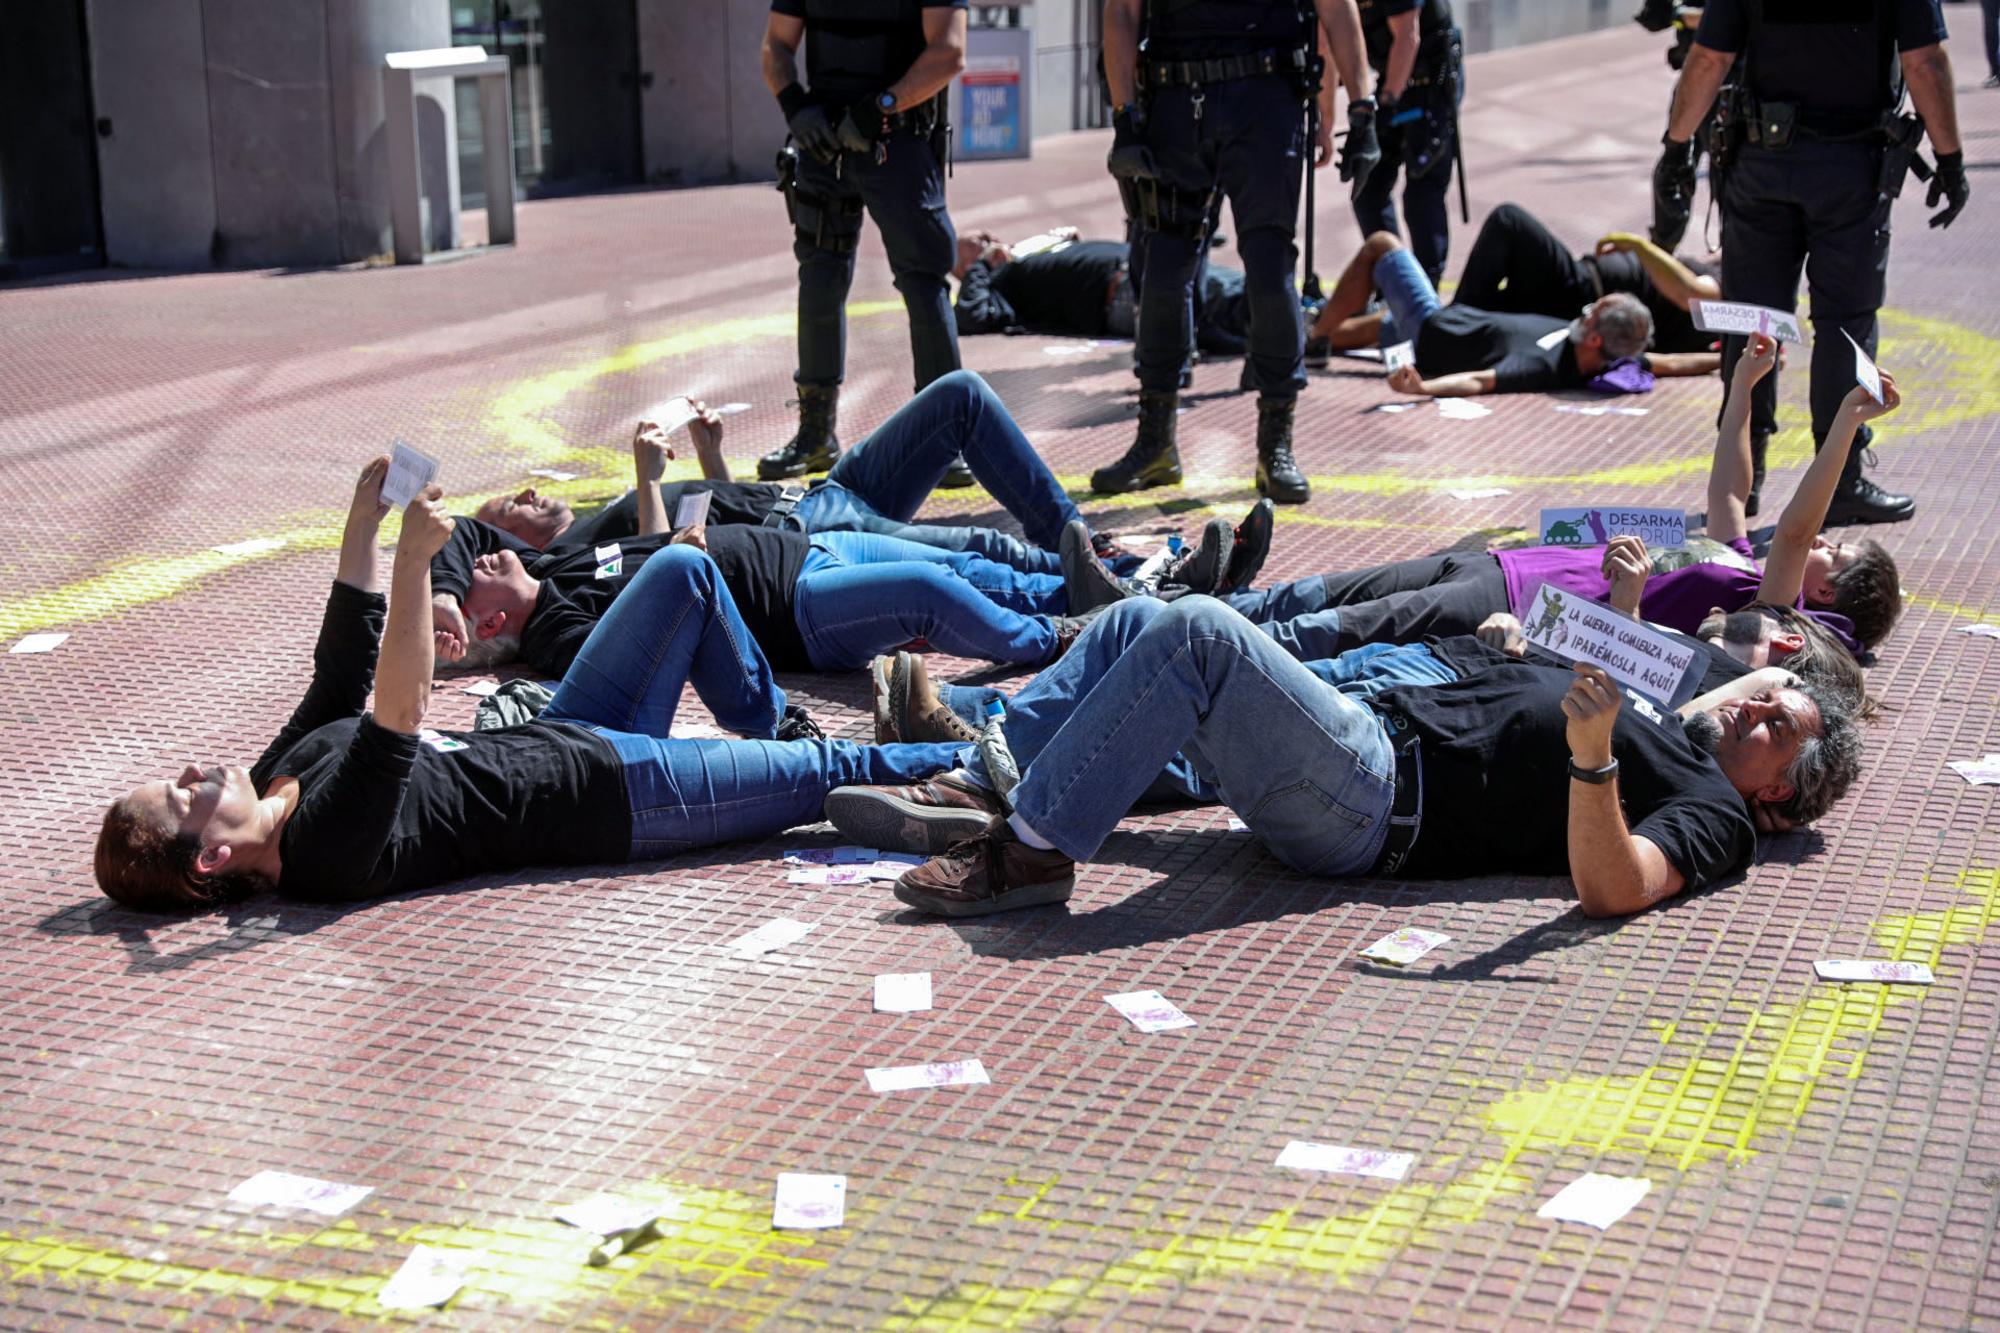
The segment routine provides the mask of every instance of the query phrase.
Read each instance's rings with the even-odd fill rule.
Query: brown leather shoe
[[[953,917],[974,916],[1068,900],[1075,886],[1075,863],[1061,851],[1035,849],[1020,841],[1004,822],[997,822],[987,832],[957,844],[903,875],[893,891],[899,900],[922,911]]]
[[[824,815],[845,835],[863,845],[884,850],[929,853],[942,852],[956,842],[977,836],[1006,812],[996,792],[943,774],[922,784],[906,786],[853,786],[837,788],[828,794],[823,807]]]
[[[923,656],[904,650],[876,657],[871,665],[876,743],[914,742],[977,743],[978,733],[943,704],[928,679]]]

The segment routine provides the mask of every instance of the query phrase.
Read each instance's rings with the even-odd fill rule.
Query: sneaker
[[[782,742],[809,740],[822,741],[827,738],[823,728],[814,720],[803,706],[795,703],[787,703],[775,733],[775,739]]]
[[[880,744],[903,742],[941,742],[978,743],[978,733],[944,705],[928,680],[924,658],[904,649],[895,653],[876,657],[869,668],[873,690],[875,743]]]
[[[905,873],[893,889],[897,899],[922,911],[950,917],[967,917],[1068,900],[1075,887],[1075,863],[1060,851],[1035,849],[1020,841],[1004,821],[997,821],[990,828]]]
[[[1864,476],[1857,476],[1842,483],[1829,504],[1824,526],[1837,526],[1907,521],[1914,515],[1915,501],[1911,496],[1889,492]]]
[[[962,457],[955,457],[939,481],[938,487],[948,489],[959,489],[971,487],[976,484],[976,478]]]
[[[836,788],[827,795],[822,812],[841,832],[861,845],[895,851],[934,854],[980,835],[1007,813],[999,797],[991,789],[948,775],[940,775],[923,783],[905,786],[852,786]]]
[[[1081,520],[1072,520],[1064,527],[1058,544],[1064,582],[1067,608],[1072,615],[1077,615],[1123,600],[1127,593],[1118,580],[1097,556],[1086,524]]]
[[[1234,541],[1218,591],[1241,591],[1249,588],[1265,563],[1273,535],[1275,507],[1271,500],[1261,498],[1234,530]]]
[[[1311,369],[1326,369],[1332,360],[1331,338],[1326,336],[1308,337],[1304,347],[1304,365]]]
[[[1226,519],[1210,519],[1204,524],[1200,540],[1192,551],[1185,554],[1177,564],[1164,571],[1160,581],[1162,585],[1178,585],[1196,593],[1211,594],[1218,590],[1233,555],[1235,531]]]
[[[1122,546],[1115,535],[1093,531],[1090,535],[1090,545],[1093,553],[1098,559],[1107,563],[1115,559],[1136,559],[1133,553]]]

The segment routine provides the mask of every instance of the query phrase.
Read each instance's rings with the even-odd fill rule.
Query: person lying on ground
[[[1337,350],[1411,343],[1415,363],[1390,372],[1389,383],[1397,392],[1437,397],[1600,388],[1619,393],[1651,388],[1652,378],[1707,374],[1719,367],[1718,353],[1647,352],[1654,329],[1646,304],[1629,292],[1609,292],[1593,301],[1576,317],[1494,311],[1457,301],[1447,305],[1397,237],[1387,232],[1368,236],[1330,294],[1313,328]],[[1385,309],[1366,313],[1371,293],[1379,291]]]
[[[949,550],[969,552],[1029,573],[1060,573],[1057,544],[1064,526],[1081,515],[983,377],[959,370],[930,383],[812,485],[733,481],[721,452],[723,419],[707,410],[688,426],[705,478],[662,485],[663,501],[671,515],[685,494],[711,493],[708,524],[786,527],[799,532],[870,532]],[[564,501],[529,487],[514,495],[493,497],[480,506],[476,516],[538,550],[577,549],[638,535],[636,490],[590,515],[579,515]],[[988,527],[911,521],[954,459],[962,455],[983,487],[1022,525],[1027,540]],[[1118,561],[1117,548],[1106,540],[1097,547]],[[648,435],[653,423],[641,421],[636,436]]]
[[[434,485],[406,509],[386,600],[379,590],[377,544],[386,456],[369,463],[355,489],[306,693],[282,730],[253,765],[188,766],[176,777],[142,784],[111,804],[99,830],[93,870],[102,892],[125,907],[149,912],[208,909],[266,889],[297,899],[353,901],[531,866],[596,865],[663,858],[694,848],[765,837],[816,819],[825,793],[842,784],[915,780],[949,766],[952,746],[874,746],[826,740],[773,682],[768,667],[744,649],[751,642],[713,565],[691,547],[677,547],[649,565],[633,594],[604,618],[537,721],[500,730],[438,733],[423,727],[432,679],[429,561],[453,528]],[[669,729],[687,683],[724,727],[755,740],[670,740]]]
[[[1305,875],[1443,878],[1499,874],[1568,875],[1587,915],[1622,916],[1735,874],[1753,855],[1756,806],[1797,824],[1815,819],[1846,791],[1860,770],[1860,733],[1842,696],[1805,682],[1718,702],[1685,718],[1624,692],[1598,667],[1564,669],[1515,660],[1473,642],[1453,679],[1388,688],[1365,700],[1328,685],[1219,600],[1194,595],[1168,604],[1133,598],[1099,616],[1065,660],[1042,672],[1010,702],[1005,732],[1022,776],[1005,801],[996,792],[978,746],[963,746],[953,773],[923,784],[866,784],[830,792],[825,812],[840,830],[873,846],[935,853],[900,879],[895,896],[925,912],[961,917],[1068,899],[1078,862],[1088,860],[1179,754],[1279,860]]]

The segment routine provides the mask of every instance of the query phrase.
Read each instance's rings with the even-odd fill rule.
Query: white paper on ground
[[[1152,1033],[1182,1029],[1196,1026],[1195,1020],[1187,1016],[1157,991],[1149,990],[1105,996],[1105,1000],[1142,1032]]]
[[[581,474],[573,472],[550,468],[536,468],[529,470],[528,475],[559,482],[576,480]]]
[[[737,958],[755,957],[797,942],[814,928],[813,924],[786,918],[778,918],[766,923],[735,942],[731,947]]]
[[[678,503],[672,527],[677,530],[705,523],[713,497],[713,491],[703,491],[684,493]]]
[[[1562,413],[1576,414],[1595,417],[1611,415],[1632,416],[1644,416],[1649,414],[1648,408],[1601,405],[1556,405],[1555,410]]]
[[[554,1215],[558,1220],[586,1232],[602,1237],[640,1230],[675,1212],[677,1208],[673,1202],[658,1203],[639,1201],[601,1194],[556,1209]]]
[[[1405,1178],[1416,1160],[1413,1154],[1335,1145],[1326,1145],[1303,1141],[1291,1141],[1280,1155],[1275,1165],[1296,1169],[1364,1176],[1399,1181]]]
[[[328,1217],[337,1217],[352,1208],[373,1191],[373,1187],[325,1181],[267,1169],[236,1185],[228,1196],[228,1203],[243,1207],[276,1207],[309,1211]]]
[[[877,1068],[864,1071],[870,1089],[878,1093],[916,1089],[990,1083],[980,1060],[970,1059],[911,1066]]]
[[[2000,626],[1984,623],[1974,625],[1957,627],[1958,632],[1976,636],[2000,639]]]
[[[927,1011],[933,1008],[931,977],[929,972],[906,974],[881,974],[874,977],[874,1008],[876,1012],[903,1013]]]
[[[403,509],[436,478],[439,468],[438,461],[397,439],[392,446],[391,462],[380,487],[380,500],[392,509]]]
[[[1932,984],[1935,978],[1927,964],[1901,961],[1835,960],[1817,960],[1814,965],[1818,978],[1826,980],[1887,983],[1892,984]]]
[[[772,1219],[773,1228],[796,1229],[823,1229],[843,1226],[846,1176],[832,1174],[780,1173],[777,1180]]]
[[[1979,760],[1966,760],[1950,761],[1947,766],[1975,785],[2000,785],[2000,755],[1989,755]]]
[[[496,693],[500,686],[494,681],[475,681],[470,683],[459,686],[461,692],[478,697],[487,697]]]
[[[1883,393],[1879,369],[1867,354],[1846,330],[1842,328],[1842,333],[1853,346],[1856,364],[1855,374],[1858,383],[1878,403],[1883,402]]]
[[[286,538],[266,537],[247,540],[211,547],[214,552],[230,556],[238,556],[258,554],[284,547],[287,543]]]
[[[1579,1222],[1606,1230],[1626,1215],[1650,1191],[1651,1181],[1644,1178],[1624,1177],[1595,1173],[1587,1173],[1571,1182],[1538,1209],[1538,1217],[1551,1220]]]
[[[399,1269],[380,1290],[376,1299],[382,1308],[412,1310],[445,1305],[461,1289],[474,1257],[467,1251],[449,1250],[420,1244],[415,1246]]]
[[[1439,414],[1447,419],[1466,420],[1480,419],[1491,415],[1491,409],[1468,398],[1458,397],[1435,398]]]
[[[1511,494],[1510,489],[1498,487],[1488,487],[1486,488],[1473,488],[1449,489],[1445,493],[1453,498],[1461,500],[1473,500],[1502,497]]]
[[[9,649],[9,653],[14,655],[47,653],[59,646],[71,636],[67,632],[33,633],[22,638]]]
[[[1401,966],[1413,963],[1449,940],[1450,936],[1437,932],[1405,926],[1391,933],[1362,950],[1360,956],[1377,961]]]

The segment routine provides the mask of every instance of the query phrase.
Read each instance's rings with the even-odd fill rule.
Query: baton
[[[1305,235],[1304,258],[1305,275],[1301,288],[1302,295],[1313,301],[1323,300],[1323,294],[1319,278],[1314,266],[1315,232],[1315,181],[1317,169],[1313,156],[1319,125],[1318,98],[1314,96],[1308,100],[1307,110],[1308,128],[1308,151],[1304,154],[1305,186]]]

